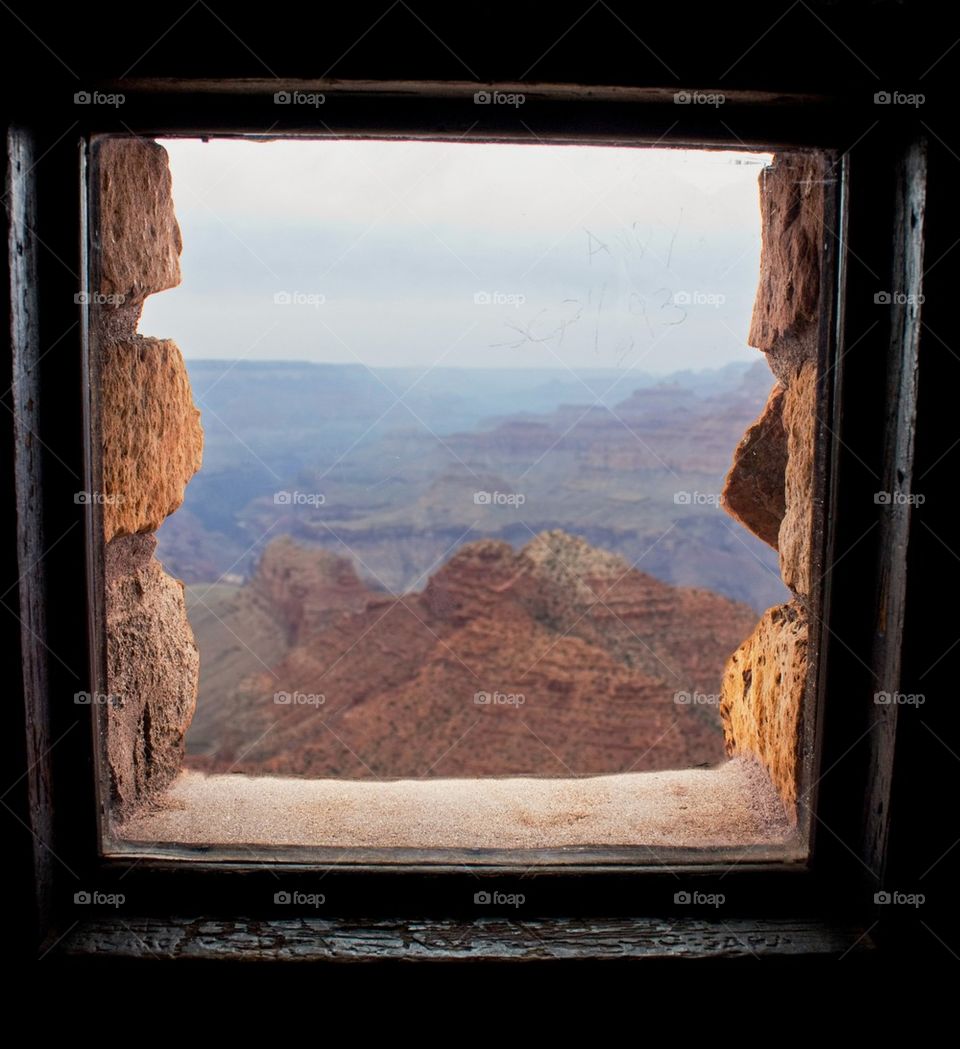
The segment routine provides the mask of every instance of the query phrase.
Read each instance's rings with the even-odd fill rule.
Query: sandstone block
[[[770,546],[777,550],[779,532],[785,509],[784,481],[787,462],[787,441],[782,419],[782,410],[785,392],[782,386],[775,385],[761,414],[745,433],[734,453],[733,463],[726,479],[723,492],[723,505],[727,512]]]
[[[103,463],[104,526],[106,539],[154,530],[182,504],[185,486],[201,466],[203,434],[198,410],[194,407],[187,373],[181,353],[172,341],[136,337],[106,346],[101,358],[101,403]]]
[[[166,150],[157,143],[138,138],[105,139],[99,146],[99,186],[100,293],[107,297],[107,306],[129,307],[142,302],[150,294],[177,286],[181,282],[179,256],[182,249],[181,232],[175,216],[171,191],[172,182]]]
[[[795,821],[799,764],[799,728],[807,671],[807,622],[805,612],[796,601],[766,610],[752,635],[733,653],[726,666],[721,687],[720,712],[728,755],[754,755],[765,766],[791,817]]]
[[[816,366],[807,361],[789,384],[783,400],[783,423],[787,446],[787,459],[784,484],[785,510],[778,537],[781,575],[785,584],[798,595],[809,596],[811,587],[811,546],[813,522],[813,480],[816,425]]]
[[[180,771],[184,752],[184,737],[195,710],[199,670],[199,652],[186,616],[182,583],[168,576],[155,558],[156,538],[150,534],[116,538],[107,545],[105,554],[108,687],[112,700],[107,706],[107,747],[111,789],[119,816],[160,795]]]
[[[794,371],[803,361],[815,359],[817,347],[817,327],[820,293],[820,258],[823,239],[823,164],[818,156],[780,152],[772,165],[764,169],[760,177],[762,240],[759,284],[747,342],[767,352],[772,370],[781,381],[785,381],[784,371]]]

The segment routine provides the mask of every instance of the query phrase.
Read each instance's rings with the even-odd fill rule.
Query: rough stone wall
[[[99,204],[96,234],[100,247],[100,278],[94,301],[99,360],[102,437],[102,498],[105,539],[105,595],[109,704],[107,708],[107,755],[115,815],[124,816],[159,795],[180,772],[185,735],[196,705],[200,656],[186,616],[182,583],[168,576],[154,555],[156,540],[152,534],[182,503],[185,486],[201,464],[203,435],[182,356],[174,342],[143,337],[135,332],[146,296],[179,284],[181,236],[174,212],[167,152],[155,142],[132,138],[103,140],[99,148]]]
[[[820,267],[823,238],[823,164],[817,155],[780,154],[760,176],[762,226],[761,271],[748,342],[765,353],[776,379],[768,404],[738,446],[724,489],[724,505],[734,517],[779,552],[781,576],[795,598],[765,612],[753,633],[729,659],[722,684],[720,709],[728,755],[752,754],[765,765],[792,819],[796,820],[801,722],[807,675],[808,604],[812,584],[811,551],[818,336],[821,286]]]

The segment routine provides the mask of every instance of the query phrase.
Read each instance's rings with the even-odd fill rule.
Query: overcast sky
[[[171,156],[175,202],[184,240],[181,287],[150,297],[139,328],[144,334],[174,338],[188,358],[292,359],[388,366],[627,368],[660,373],[760,359],[745,343],[759,263],[758,174],[769,155],[598,147],[367,141],[257,142],[179,140],[163,142]]]

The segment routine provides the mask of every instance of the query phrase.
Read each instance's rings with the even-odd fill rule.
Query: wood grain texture
[[[9,808],[10,798],[6,806],[19,823],[29,822],[36,917],[40,930],[49,925],[54,858],[48,845],[53,839],[52,784],[49,756],[52,741],[47,707],[31,701],[48,693],[47,664],[45,654],[33,640],[46,637],[44,534],[42,511],[42,446],[34,437],[40,428],[38,359],[41,352],[37,290],[37,203],[35,182],[29,177],[35,163],[33,136],[23,129],[11,129],[7,141],[8,240],[10,267],[11,400],[13,421],[13,476],[16,505],[16,583],[3,594],[3,605],[22,626],[21,667],[24,700],[25,758],[23,807],[20,814]]]
[[[448,920],[340,921],[317,919],[276,920],[179,918],[159,920],[125,918],[83,922],[64,938],[60,952],[63,956],[92,955],[182,960],[223,959],[252,961],[357,962],[396,960],[419,962],[536,961],[578,959],[689,959],[815,955],[836,957],[872,949],[872,943],[859,926],[835,927],[816,921],[794,920],[769,921],[632,918],[587,921],[572,919],[511,921],[493,918],[468,922]]]

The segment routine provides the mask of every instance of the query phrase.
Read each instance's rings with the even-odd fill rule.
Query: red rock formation
[[[258,570],[251,582],[252,592],[273,609],[275,620],[284,628],[292,644],[296,644],[301,638],[308,639],[324,629],[333,617],[344,611],[362,612],[371,596],[370,587],[360,581],[350,561],[321,550],[311,551],[308,557],[289,537],[280,537],[266,547],[259,563]]]
[[[574,537],[557,531],[541,534],[518,553],[504,542],[480,541],[461,548],[431,579],[423,592],[394,597],[367,590],[362,597],[350,564],[322,552],[299,549],[287,540],[267,550],[262,570],[246,589],[251,599],[272,601],[277,616],[290,624],[291,647],[278,663],[216,700],[222,715],[215,733],[205,719],[207,739],[216,736],[215,752],[187,762],[209,770],[359,777],[475,776],[512,774],[565,775],[679,767],[722,760],[723,746],[717,710],[723,661],[755,622],[752,610],[709,592],[670,587]],[[305,579],[319,579],[318,592],[302,585]]]

